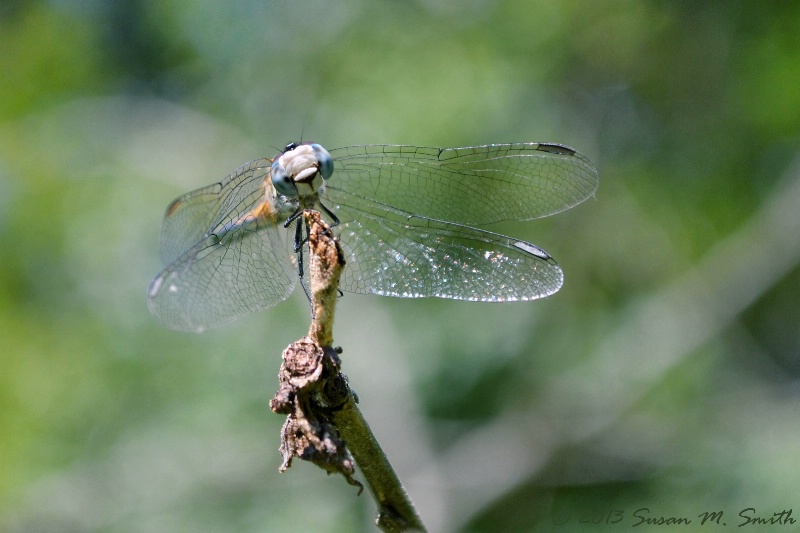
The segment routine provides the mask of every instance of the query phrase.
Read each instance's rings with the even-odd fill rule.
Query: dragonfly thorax
[[[320,144],[288,145],[289,149],[275,159],[271,167],[271,180],[277,191],[281,194],[288,197],[304,197],[316,194],[322,186],[324,181],[332,175],[333,169],[333,161],[329,153]]]

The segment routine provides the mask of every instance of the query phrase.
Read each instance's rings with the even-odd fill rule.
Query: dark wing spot
[[[570,156],[575,155],[576,151],[564,145],[549,143],[540,143],[537,149],[545,152],[562,155],[566,155]]]

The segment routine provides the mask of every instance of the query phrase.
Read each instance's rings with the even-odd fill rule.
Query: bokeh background
[[[800,233],[800,2],[383,1],[299,2],[148,0],[5,1],[0,6],[0,532],[374,531],[375,503],[337,478],[299,461],[286,474],[278,474],[280,417],[268,411],[283,348],[306,332],[309,310],[301,292],[273,309],[198,336],[165,330],[147,313],[146,285],[161,267],[158,251],[160,221],[166,205],[182,192],[217,181],[248,159],[270,155],[301,136],[329,147],[373,143],[451,146],[514,141],[560,141],[588,154],[601,171],[597,197],[568,212],[539,221],[489,227],[534,242],[559,259],[567,280],[559,294],[534,303],[482,304],[345,295],[338,307],[336,338],[363,410],[431,531],[525,531],[629,528],[643,517],[688,517],[699,528],[700,513],[721,511],[729,529],[745,521],[739,515],[768,517],[794,507],[800,521],[800,331],[798,324]],[[642,523],[643,531],[671,529]]]

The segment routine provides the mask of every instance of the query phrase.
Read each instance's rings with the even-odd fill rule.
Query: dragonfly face
[[[290,296],[298,277],[292,238],[297,228],[284,229],[284,223],[299,209],[321,209],[340,222],[336,229],[348,263],[341,282],[341,290],[402,297],[435,297],[480,301],[512,301],[538,299],[558,291],[564,279],[556,260],[534,244],[473,227],[506,220],[529,220],[563,211],[593,195],[598,183],[597,170],[587,158],[567,146],[548,143],[501,144],[448,149],[385,145],[352,146],[328,151],[315,143],[291,144],[274,159],[258,159],[245,164],[220,182],[183,195],[170,204],[164,219],[161,251],[167,267],[151,283],[147,298],[150,309],[164,324],[175,329],[196,331],[225,323],[247,313],[271,307]]]
[[[277,191],[284,196],[301,198],[316,195],[322,184],[323,180],[329,179],[333,172],[333,160],[328,152],[318,144],[312,143],[299,145],[292,143],[286,147],[284,153],[275,158],[270,168],[271,181]]]

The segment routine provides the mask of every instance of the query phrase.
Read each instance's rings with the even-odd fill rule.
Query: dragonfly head
[[[323,181],[329,179],[333,172],[333,160],[329,153],[319,144],[311,143],[298,145],[294,143],[287,145],[287,150],[273,161],[270,174],[272,182],[278,192],[283,195],[289,197],[307,196],[316,193],[322,185]]]

